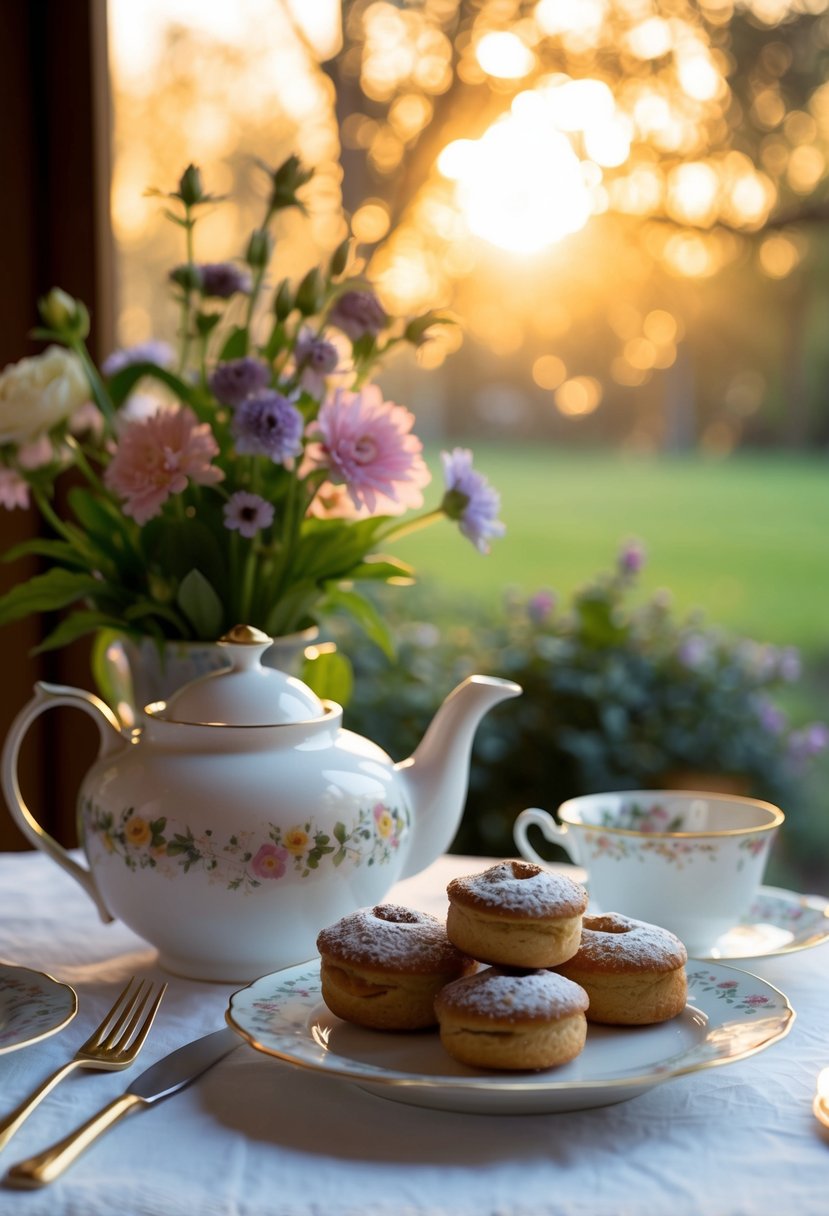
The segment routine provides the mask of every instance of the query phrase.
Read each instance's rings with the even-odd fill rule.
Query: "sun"
[[[437,162],[442,173],[456,182],[457,202],[471,233],[504,250],[519,253],[536,253],[585,226],[592,212],[592,201],[579,161],[568,138],[554,127],[543,114],[512,112],[491,126],[479,140],[458,140],[447,146]]]

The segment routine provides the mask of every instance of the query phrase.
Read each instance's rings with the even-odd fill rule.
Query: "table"
[[[829,1060],[829,953],[826,946],[752,963],[750,969],[785,991],[799,1015],[789,1037],[751,1058],[670,1081],[629,1102],[578,1113],[510,1116],[468,1115],[411,1107],[379,1098],[345,1083],[265,1057],[244,1043],[188,1089],[115,1127],[54,1185],[31,1193],[0,1188],[0,1216],[316,1216],[720,1216],[751,1216],[777,1211],[798,1216],[821,1216],[829,1210],[829,1143],[810,1114],[816,1074]],[[153,948],[121,924],[102,926],[91,903],[72,880],[40,854],[0,854],[0,959],[51,973],[77,988],[80,1009],[71,1026],[43,1041],[0,1057],[0,1110],[9,1110],[87,1037],[130,974],[161,978]],[[220,1026],[234,985],[206,984],[166,977],[171,986],[139,1061],[124,1074],[78,1072],[57,1087],[4,1150],[2,1168],[46,1146],[125,1089],[130,1079],[174,1047]],[[447,856],[391,892],[394,901],[440,913],[447,879],[492,862]]]

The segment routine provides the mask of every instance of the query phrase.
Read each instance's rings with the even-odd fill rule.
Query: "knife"
[[[90,1146],[96,1138],[126,1115],[172,1095],[186,1086],[241,1044],[240,1036],[228,1026],[181,1047],[157,1062],[135,1079],[123,1094],[110,1103],[68,1136],[33,1157],[21,1161],[10,1168],[3,1180],[7,1185],[24,1188],[34,1188],[52,1182]]]

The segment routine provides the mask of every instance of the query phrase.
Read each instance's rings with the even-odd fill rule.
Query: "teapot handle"
[[[125,743],[119,724],[113,713],[98,697],[70,687],[38,682],[32,699],[19,713],[12,724],[2,753],[2,788],[11,816],[28,840],[70,874],[83,888],[96,905],[102,920],[106,923],[113,920],[89,868],[80,864],[37,822],[23,798],[18,781],[18,763],[21,744],[33,721],[48,709],[64,705],[82,709],[96,720],[101,736],[98,760],[106,756]]]

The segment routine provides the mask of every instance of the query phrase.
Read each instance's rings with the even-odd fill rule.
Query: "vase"
[[[216,643],[192,641],[167,640],[161,643],[147,636],[138,636],[108,630],[98,633],[92,652],[92,671],[101,697],[117,715],[123,727],[130,729],[137,725],[143,706],[167,699],[182,686],[199,677],[230,667],[226,651]],[[263,665],[296,675],[307,649],[319,637],[318,627],[312,627],[276,638],[262,660]]]

